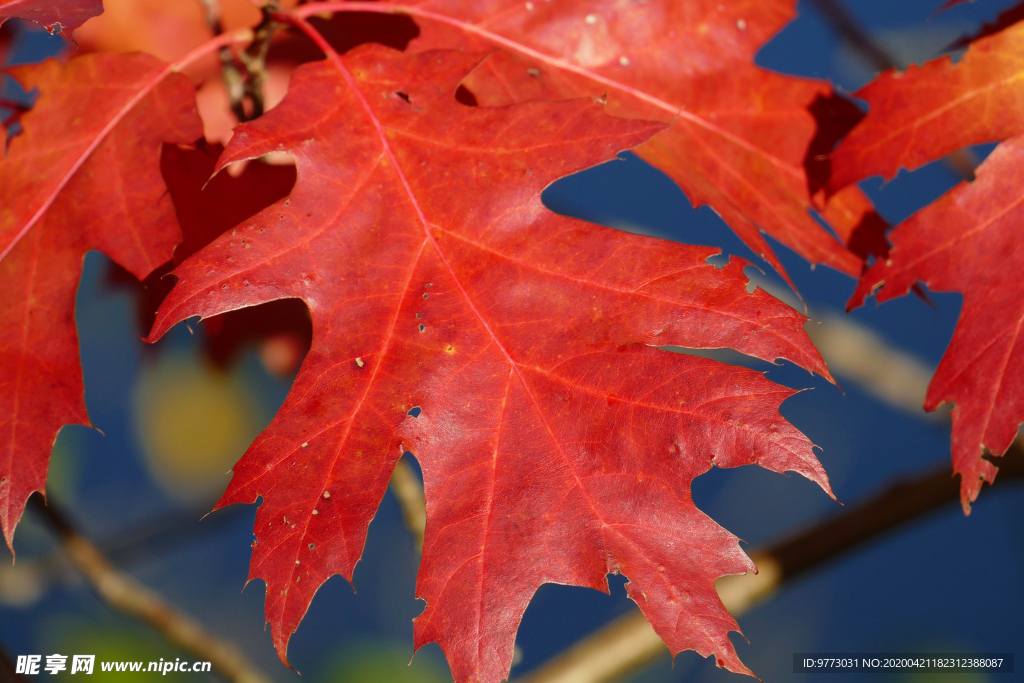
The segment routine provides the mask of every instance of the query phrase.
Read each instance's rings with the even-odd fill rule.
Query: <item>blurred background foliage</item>
[[[256,506],[237,506],[206,516],[230,477],[228,470],[284,400],[298,356],[290,339],[244,343],[232,360],[214,366],[203,349],[208,323],[179,327],[153,348],[138,340],[135,291],[114,285],[104,256],[89,254],[78,296],[77,313],[89,411],[100,431],[68,426],[57,439],[48,484],[50,495],[116,564],[237,645],[275,681],[296,681],[295,674],[278,663],[263,623],[263,585],[258,582],[243,591]],[[736,636],[740,657],[766,681],[790,680],[793,652],[1006,652],[1024,643],[1024,499],[1018,487],[985,490],[969,519],[955,506],[879,539],[794,583],[740,620],[749,644]],[[289,658],[307,681],[430,683],[450,680],[441,651],[431,644],[412,657],[412,621],[423,605],[413,598],[418,556],[394,500],[387,495],[371,527],[367,550],[355,573],[356,592],[338,576],[323,586],[292,642]],[[778,383],[814,388],[787,401],[783,414],[815,441],[840,501],[854,502],[900,476],[949,463],[948,426],[895,408],[839,372],[843,391],[792,367],[753,363]],[[9,654],[95,653],[99,659],[151,660],[184,657],[153,633],[109,611],[66,563],[39,520],[28,513],[17,535],[18,563],[0,563],[0,642]],[[629,154],[618,160],[560,181],[546,191],[545,202],[554,210],[611,226],[691,243],[709,244],[756,262],[755,258],[707,207],[695,211],[672,181]],[[698,507],[755,547],[841,510],[811,483],[750,468],[713,471],[694,482]],[[938,0],[846,0],[845,6],[875,40],[903,64],[924,61],[1012,4],[1009,0],[981,0],[937,15]],[[612,597],[585,589],[550,585],[542,587],[523,620],[513,676],[521,675],[631,607],[620,577],[611,577]],[[831,80],[851,92],[871,78],[874,70],[809,0],[802,1],[798,18],[761,51],[757,62],[777,71]],[[931,307],[913,297],[856,310],[850,318],[922,367],[933,370],[951,335],[960,303],[957,295],[939,294]],[[863,183],[886,218],[895,224],[960,180],[947,166],[937,163],[883,185],[876,179]],[[817,319],[841,315],[853,281],[826,269],[813,270],[780,245],[774,245]],[[649,683],[739,680],[688,651],[671,666],[666,658],[635,678]],[[61,41],[24,25],[17,32],[12,61],[34,61],[65,47]],[[939,678],[935,675],[879,674],[871,680],[912,683]],[[763,286],[783,292],[777,276],[753,274]],[[973,683],[990,679],[974,674],[954,679]],[[807,674],[801,681],[831,680],[827,675]],[[134,681],[131,674],[112,674],[110,680]]]

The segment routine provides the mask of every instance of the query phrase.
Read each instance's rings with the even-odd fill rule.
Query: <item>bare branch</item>
[[[852,380],[881,401],[919,418],[937,421],[949,421],[949,405],[928,413],[924,412],[923,404],[934,369],[914,356],[891,346],[878,334],[848,317],[829,313],[820,318],[821,325],[808,325],[807,331],[812,341],[822,354],[834,374]]]
[[[849,508],[833,519],[751,555],[759,569],[759,573],[725,577],[716,584],[722,602],[735,617],[773,595],[780,586],[807,571],[816,568],[865,542],[890,532],[933,511],[959,502],[959,485],[946,466],[939,470],[895,485],[884,492],[855,507]],[[520,683],[609,683],[636,672],[670,652],[638,610],[619,618],[569,649],[525,678]],[[1000,482],[1024,479],[1024,448],[1018,440],[1000,463]]]
[[[271,19],[270,13],[279,9],[277,0],[268,0],[261,5],[264,20],[254,29],[254,39],[248,47],[236,53],[227,47],[223,48],[220,53],[222,79],[228,94],[233,112],[240,121],[247,121],[257,118],[265,112],[265,96],[264,89],[267,78],[266,59],[273,34],[279,25]],[[200,0],[206,12],[206,20],[212,31],[217,35],[223,31],[220,19],[220,11],[219,0]]]
[[[64,552],[104,601],[115,610],[149,625],[169,642],[195,656],[198,660],[211,662],[213,670],[229,681],[236,683],[270,683],[268,679],[251,664],[234,645],[215,637],[189,616],[168,603],[156,592],[140,584],[114,567],[96,547],[73,528],[69,521],[50,504],[45,504],[39,496],[33,496],[30,502],[35,512],[44,519],[60,539]]]

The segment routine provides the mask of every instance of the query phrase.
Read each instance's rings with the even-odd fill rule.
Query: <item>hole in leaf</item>
[[[720,252],[719,253],[710,255],[705,261],[708,265],[712,265],[718,269],[724,268],[730,261],[730,255]]]
[[[410,96],[406,93],[399,91],[395,91],[394,94],[406,102],[411,104]]]
[[[420,407],[417,406],[410,409],[407,414],[415,418],[418,418],[422,412]]]

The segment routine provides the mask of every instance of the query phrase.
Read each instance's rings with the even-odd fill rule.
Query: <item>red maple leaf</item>
[[[718,0],[670,1],[600,0],[596,2],[523,2],[519,0],[401,0],[394,2],[325,2],[300,7],[295,13],[304,16],[326,11],[359,11],[409,13],[422,30],[409,49],[448,48],[498,50],[464,83],[482,105],[588,96],[607,98],[606,112],[616,116],[662,121],[670,125],[634,152],[672,177],[696,205],[707,204],[716,210],[752,250],[787,277],[760,229],[814,263],[822,263],[852,275],[860,274],[862,262],[816,222],[808,210],[822,207],[812,197],[817,189],[805,170],[805,157],[818,125],[808,109],[820,97],[833,94],[826,82],[786,76],[755,66],[752,59],[759,48],[794,16],[795,0],[764,0],[723,3]]]
[[[1016,113],[1023,91],[1020,47],[1024,40],[1024,21],[977,40],[955,65],[949,57],[942,57],[919,67],[913,65],[904,73],[888,71],[854,94],[869,104],[868,114],[837,147],[832,155],[831,189],[838,190],[869,176],[879,175],[887,179],[894,177],[901,168],[911,170],[970,145],[1004,140],[1024,131],[1024,121]]]
[[[793,393],[754,371],[653,348],[662,345],[702,348],[730,347],[763,359],[785,358],[828,377],[827,369],[802,330],[806,318],[762,291],[747,292],[742,260],[718,269],[705,262],[716,250],[686,246],[598,227],[553,214],[540,203],[540,191],[555,179],[614,156],[665,128],[665,124],[608,117],[591,98],[490,108],[464,106],[454,99],[458,83],[484,58],[459,52],[398,53],[375,45],[341,56],[299,19],[329,57],[296,70],[282,105],[237,130],[217,167],[283,150],[294,156],[299,174],[292,194],[217,240],[175,269],[179,282],[159,310],[152,340],[180,321],[290,297],[305,300],[313,320],[313,342],[285,405],[237,465],[231,484],[217,507],[262,498],[250,576],[267,582],[266,612],[280,657],[319,586],[335,573],[350,579],[396,460],[409,448],[422,465],[429,517],[417,593],[428,605],[415,624],[417,646],[436,639],[444,647],[456,680],[501,680],[509,672],[515,630],[534,591],[546,581],[607,589],[606,573],[620,571],[632,579],[627,589],[674,652],[689,648],[717,654],[719,665],[745,672],[726,634],[738,628],[715,594],[714,579],[753,567],[732,536],[697,510],[688,494],[691,479],[713,467],[756,463],[775,471],[796,471],[829,488],[809,441],[778,414],[779,404]]]
[[[964,304],[953,338],[929,386],[924,406],[929,411],[947,402],[954,403],[952,451],[954,470],[961,475],[961,501],[967,513],[985,481],[992,483],[998,468],[983,456],[986,450],[1001,456],[1014,439],[1024,411],[1018,388],[1021,380],[1018,340],[1023,313],[1018,269],[1022,262],[1017,235],[1022,217],[1018,167],[1024,145],[1019,137],[1004,142],[979,169],[976,181],[960,185],[894,229],[890,236],[894,248],[865,274],[848,306],[853,308],[878,289],[878,302],[904,295],[918,280],[934,290],[963,292]],[[901,74],[887,72],[856,94],[871,105],[867,116],[838,147],[833,155],[834,187],[876,174],[892,178],[901,167],[912,169],[968,145],[1005,139],[1024,132],[1024,122],[1014,113],[1021,94],[1020,45],[1024,35],[1024,21],[975,42],[958,64],[944,57]]]
[[[102,0],[0,0],[0,24],[11,18],[25,19],[44,26],[51,34],[57,33],[70,40],[72,31],[90,18],[98,15],[103,11]]]
[[[890,234],[893,245],[888,259],[877,262],[862,278],[849,307],[861,305],[865,297],[876,290],[879,303],[906,294],[918,280],[934,290],[963,292],[963,307],[952,339],[928,388],[924,408],[930,411],[947,402],[954,403],[952,452],[954,471],[961,475],[961,500],[966,514],[984,482],[993,483],[998,468],[983,456],[986,449],[999,456],[1006,452],[1024,418],[1024,395],[1020,388],[1024,379],[1024,337],[1020,335],[1024,319],[1024,283],[1019,279],[1024,260],[1019,234],[1024,221],[1024,195],[1021,191],[1020,169],[1024,151],[1024,138],[1018,137],[1000,145],[978,169],[975,182],[963,183],[898,226]]]
[[[41,91],[34,108],[22,117],[24,133],[14,138],[0,165],[0,289],[0,329],[16,331],[0,337],[0,524],[9,547],[28,495],[43,491],[51,448],[59,428],[68,423],[89,424],[85,409],[73,305],[84,253],[98,249],[140,279],[169,259],[180,234],[158,166],[162,142],[192,142],[202,134],[191,87],[186,78],[170,73],[170,67],[146,55],[130,55],[87,55],[62,64],[55,60],[8,70],[24,87]]]

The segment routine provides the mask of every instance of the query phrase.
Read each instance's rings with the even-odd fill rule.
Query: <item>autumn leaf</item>
[[[878,213],[869,198],[855,184],[837,191],[829,198],[820,215],[832,228],[848,250],[862,259],[866,268],[870,257],[877,258],[887,256],[889,245],[885,236],[890,226]],[[864,113],[856,104],[835,94],[828,96],[820,96],[809,108],[817,123],[817,130],[809,145],[804,165],[807,172],[812,196],[823,197],[831,175],[831,152],[842,138],[863,119]]]
[[[890,249],[885,235],[891,225],[878,214],[872,203],[860,192],[850,192],[851,186],[834,195],[830,200],[823,216],[836,230],[837,234],[850,251],[863,259],[885,257]]]
[[[86,55],[62,64],[56,60],[8,70],[26,89],[39,89],[38,102],[21,119],[24,132],[11,140],[8,152],[0,162],[0,289],[0,376],[0,522],[8,547],[28,496],[44,488],[50,452],[58,430],[67,423],[87,424],[74,315],[75,294],[85,252],[98,249],[140,279],[169,259],[180,234],[159,170],[160,147],[163,142],[190,143],[202,135],[190,83],[157,60],[139,54],[130,56]]]
[[[955,64],[947,56],[918,67],[913,65],[904,73],[889,71],[854,94],[869,104],[868,115],[839,145],[833,154],[831,188],[837,190],[869,176],[879,175],[887,179],[894,177],[900,168],[911,170],[970,145],[999,141],[1024,132],[1024,120],[1018,115],[1020,99],[1024,94],[1024,71],[1020,62],[1024,51],[1024,21],[972,44],[961,60]]]
[[[299,19],[329,57],[296,69],[284,102],[266,115],[238,128],[217,167],[283,150],[294,156],[299,174],[292,194],[225,235],[175,269],[179,282],[161,307],[150,339],[158,339],[176,322],[290,297],[305,300],[313,321],[313,343],[281,412],[242,458],[219,506],[264,500],[258,511],[250,577],[267,583],[266,615],[281,659],[317,588],[334,573],[350,579],[396,460],[410,449],[422,465],[429,517],[417,593],[428,605],[415,622],[416,645],[438,640],[457,680],[498,681],[509,674],[515,630],[532,595],[545,581],[607,589],[606,573],[621,572],[632,580],[627,589],[674,652],[694,648],[731,670],[746,672],[727,636],[738,628],[715,594],[714,579],[753,568],[734,537],[697,510],[689,495],[690,480],[711,468],[756,463],[773,471],[796,471],[829,488],[809,441],[778,414],[779,404],[793,393],[751,370],[653,348],[665,345],[699,348],[729,347],[762,359],[784,358],[827,377],[827,369],[802,330],[805,317],[758,289],[748,294],[739,259],[719,269],[705,262],[715,251],[605,229],[551,213],[540,203],[540,191],[555,179],[600,162],[664,129],[665,124],[608,117],[591,98],[493,108],[464,106],[455,100],[457,85],[485,56],[453,51],[405,55],[376,45],[340,55]]]
[[[295,182],[295,166],[258,162],[247,163],[237,174],[221,173],[214,175],[216,161],[224,148],[212,143],[202,150],[167,146],[161,160],[161,166],[182,232],[182,241],[174,251],[174,265],[179,264],[222,234],[289,194]],[[292,375],[310,343],[309,317],[304,305],[294,300],[281,300],[264,306],[233,311],[208,320],[202,340],[211,361],[220,366],[227,365],[251,344],[258,344],[265,367],[279,375]],[[148,331],[152,326],[157,308],[173,285],[173,278],[162,277],[167,273],[158,271],[146,281],[145,296],[140,297],[142,329]]]
[[[25,19],[44,26],[51,34],[58,33],[70,40],[72,31],[92,17],[99,15],[103,11],[102,0],[0,0],[0,24],[11,18]]]
[[[1017,302],[1018,251],[1015,236],[1020,223],[1018,171],[1022,146],[1019,137],[1003,143],[978,171],[975,182],[962,184],[894,229],[890,236],[894,248],[864,275],[848,307],[857,307],[876,289],[879,303],[902,295],[920,282],[937,291],[963,292],[963,308],[954,335],[930,385],[924,406],[929,411],[947,402],[954,403],[952,452],[955,472],[961,475],[961,501],[967,513],[985,481],[992,483],[998,468],[983,456],[986,450],[997,456],[1006,452],[1024,418],[1024,410],[1014,392],[1018,383],[1016,353],[1018,325],[1024,312]],[[837,188],[870,175],[894,176],[900,168],[912,169],[969,145],[1002,140],[1024,132],[1024,124],[1014,112],[1022,94],[1020,57],[1024,38],[1024,22],[977,40],[957,64],[944,57],[902,74],[887,72],[856,94],[871,106],[866,117],[834,151],[832,184]]]
[[[781,264],[760,231],[765,231],[813,263],[821,263],[852,275],[860,274],[862,262],[816,222],[808,210],[821,207],[814,201],[803,162],[817,125],[808,109],[818,97],[832,95],[828,83],[782,75],[753,65],[754,56],[763,44],[794,16],[795,0],[769,0],[723,3],[716,0],[670,1],[600,0],[596,2],[523,2],[519,0],[401,0],[397,2],[335,2],[310,4],[296,11],[302,16],[324,11],[392,11],[411,15],[422,31],[409,49],[448,48],[498,50],[464,83],[481,104],[490,105],[587,96],[606,97],[608,114],[667,122],[667,129],[633,151],[677,181],[695,205],[709,204],[752,249],[786,277]]]
[[[893,243],[889,259],[876,263],[860,282],[850,307],[862,304],[865,297],[874,291],[879,303],[903,295],[919,280],[935,291],[963,292],[963,307],[952,340],[928,388],[924,409],[933,410],[945,402],[953,403],[953,468],[961,477],[961,500],[966,513],[977,497],[983,482],[993,483],[998,467],[982,456],[986,449],[1001,456],[1015,439],[1019,424],[1024,421],[1024,396],[1020,388],[1024,379],[1024,341],[1020,334],[1024,319],[1024,286],[1019,279],[1024,260],[1019,234],[1024,221],[1024,195],[1021,191],[1020,169],[1024,151],[1024,138],[1018,137],[1000,145],[978,169],[975,182],[963,183],[895,228],[890,236]]]

